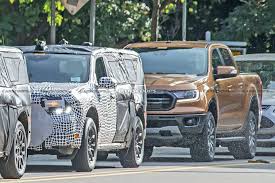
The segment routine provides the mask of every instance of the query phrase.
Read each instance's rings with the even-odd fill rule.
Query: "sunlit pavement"
[[[70,161],[64,160],[56,160],[56,156],[44,156],[38,155],[29,157],[27,172],[21,180],[0,180],[0,182],[43,182],[48,183],[52,182],[69,183],[95,182],[106,183],[112,183],[116,182],[123,183],[142,183],[146,182],[150,183],[159,182],[157,183],[191,182],[208,183],[218,182],[222,183],[227,182],[234,183],[239,182],[244,183],[261,182],[265,183],[270,182],[274,183],[275,179],[275,148],[265,149],[258,149],[259,155],[254,160],[264,160],[270,163],[256,163],[258,162],[250,163],[246,160],[234,160],[232,156],[227,153],[226,149],[219,149],[216,158],[214,162],[202,163],[192,162],[188,150],[179,148],[157,148],[154,152],[152,159],[148,162],[143,163],[141,167],[137,169],[122,169],[115,155],[110,155],[107,162],[98,162],[96,168],[93,172],[89,173],[73,172]]]

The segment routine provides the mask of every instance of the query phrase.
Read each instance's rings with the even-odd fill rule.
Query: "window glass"
[[[106,57],[108,61],[109,67],[110,72],[115,79],[120,83],[126,83],[128,80],[128,78],[126,70],[124,67],[123,63],[119,60],[120,59],[115,57],[112,55],[108,55],[110,56],[106,56]]]
[[[20,59],[18,58],[6,58],[8,57],[4,58],[7,69],[11,82],[18,82],[19,80],[19,73]]]
[[[27,64],[29,77],[31,82],[42,82],[65,83],[83,83],[88,82],[90,73],[90,55],[84,55],[62,54],[44,54],[42,55],[30,53],[25,55],[27,60]]]
[[[151,74],[179,74],[202,75],[206,75],[208,66],[208,53],[206,48],[185,48],[183,49],[169,49],[165,50],[159,49],[155,49],[141,50],[140,55],[142,60],[144,71],[144,73]]]
[[[101,56],[100,58],[97,58],[96,63],[96,67],[95,69],[97,81],[99,83],[100,78],[105,77],[107,77],[106,69],[105,67],[104,60]]]
[[[135,82],[137,79],[137,60],[128,59],[124,59],[124,62],[123,62],[125,65],[125,67],[128,73],[129,79],[131,82]]]
[[[212,65],[215,70],[218,66],[222,66],[225,64],[223,64],[220,56],[217,49],[214,49],[212,53]]]
[[[5,86],[8,84],[4,81],[7,79],[5,72],[5,69],[3,67],[3,61],[1,57],[0,58],[0,74],[1,72],[0,77],[0,86],[4,87]]]
[[[221,54],[223,58],[224,62],[226,66],[235,66],[232,58],[228,50],[223,48],[221,49],[220,50]]]

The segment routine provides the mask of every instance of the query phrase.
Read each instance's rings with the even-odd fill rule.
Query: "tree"
[[[137,0],[125,1],[119,0],[97,0],[97,16],[96,27],[97,31],[96,36],[96,44],[104,46],[123,46],[129,42],[138,41],[145,41],[150,39],[150,24],[149,9],[146,4],[142,3]],[[17,45],[26,45],[33,44],[36,39],[40,39],[49,40],[50,16],[51,11],[50,6],[50,0],[41,0],[37,1],[29,0],[12,0],[8,1],[0,1],[0,44]],[[72,16],[64,10],[60,0],[56,0],[56,9],[57,41],[66,38],[71,44],[80,44],[85,41],[88,41],[89,25],[89,14],[90,8],[88,4],[75,15],[77,16]]]
[[[275,39],[275,18],[274,20],[275,12],[275,4],[274,0],[240,0],[243,4],[235,8],[233,12],[230,13],[229,17],[225,19],[222,23],[222,29],[215,34],[215,38],[220,39],[227,40],[231,40],[246,41],[251,43],[250,48],[251,46],[253,52],[266,52],[275,51],[274,45]]]

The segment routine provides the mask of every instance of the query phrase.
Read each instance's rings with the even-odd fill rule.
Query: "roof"
[[[156,42],[152,42],[136,43],[130,44],[125,47],[126,48],[160,48],[164,47],[162,48],[206,48],[209,44],[209,43],[201,41],[158,41]]]
[[[5,46],[0,46],[0,52],[13,52],[18,53],[23,52],[17,48]]]
[[[35,50],[35,45],[32,46],[18,46],[18,48],[22,50],[25,53],[41,52],[50,53],[60,53],[69,54],[90,54],[95,50],[101,49],[98,47],[85,46],[71,45],[46,45],[46,49],[43,51]]]
[[[91,55],[95,54],[98,52],[112,52],[128,54],[137,55],[135,56],[139,55],[135,52],[130,50],[119,49],[100,47],[89,46],[71,45],[47,45],[47,49],[46,47],[45,51],[36,51],[35,48],[37,46],[19,46],[17,47],[25,53],[30,53],[39,52],[48,53],[67,54],[72,54],[87,55],[85,54]]]
[[[258,54],[249,54],[237,56],[234,57],[236,62],[240,61],[238,62],[245,61],[275,61],[275,54],[269,53],[260,53]]]

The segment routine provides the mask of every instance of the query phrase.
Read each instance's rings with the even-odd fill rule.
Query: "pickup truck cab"
[[[216,146],[227,146],[235,158],[254,158],[256,150],[256,133],[260,124],[261,114],[261,106],[262,86],[260,78],[256,75],[240,74],[229,48],[222,44],[199,42],[189,42],[179,41],[177,42],[156,42],[131,44],[125,47],[139,52],[142,59],[148,92],[147,99],[148,103],[147,134],[145,145],[145,159],[152,155],[153,147],[167,146],[178,147],[186,147],[190,148],[192,158],[197,161],[212,161],[214,158]]]
[[[92,47],[88,45],[48,45],[40,41],[36,46],[20,47],[23,51],[27,61],[28,72],[32,91],[32,132],[31,145],[29,149],[30,154],[54,154],[60,159],[71,159],[74,170],[81,171],[91,171],[94,169],[97,157],[97,152],[116,152],[119,156],[122,167],[137,167],[142,164],[146,123],[145,122],[146,97],[143,73],[139,55],[135,51],[119,50],[107,48]]]
[[[0,119],[0,173],[3,178],[16,179],[21,178],[25,172],[27,161],[27,149],[30,143],[31,131],[31,95],[26,64],[23,54],[19,49],[1,46],[0,50]]]

